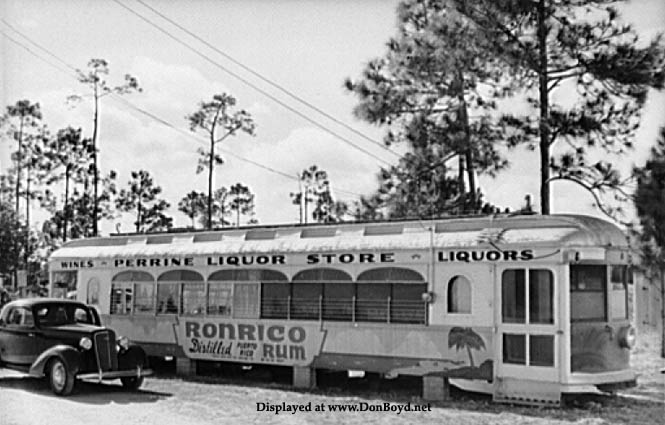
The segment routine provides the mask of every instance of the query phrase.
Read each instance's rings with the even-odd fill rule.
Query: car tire
[[[120,379],[124,388],[131,391],[135,391],[139,389],[143,383],[144,379],[144,377],[125,377]]]
[[[53,358],[49,363],[47,368],[48,372],[47,377],[51,390],[57,395],[64,396],[71,394],[74,388],[75,380],[75,376],[70,370],[67,364],[61,358]]]

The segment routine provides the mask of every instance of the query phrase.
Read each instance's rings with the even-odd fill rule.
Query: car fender
[[[148,368],[147,360],[147,356],[143,348],[138,345],[130,344],[128,348],[118,354],[118,369],[120,370],[135,369],[139,363],[143,368]]]
[[[76,375],[79,370],[81,361],[81,353],[75,348],[68,345],[56,345],[46,350],[34,361],[29,370],[29,375],[40,377],[45,374],[45,368],[49,360],[54,357],[58,357],[66,364],[68,369],[72,374]]]

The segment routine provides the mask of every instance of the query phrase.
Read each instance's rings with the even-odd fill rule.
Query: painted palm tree
[[[457,352],[461,349],[466,348],[469,356],[471,367],[475,367],[475,364],[472,355],[471,349],[480,350],[485,350],[486,348],[483,339],[469,327],[461,328],[463,327],[455,327],[450,330],[448,337],[448,347],[451,348],[455,347]]]

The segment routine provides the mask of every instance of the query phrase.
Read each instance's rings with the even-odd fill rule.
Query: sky
[[[350,202],[376,189],[379,168],[395,161],[399,155],[380,146],[385,131],[354,118],[352,111],[358,100],[343,88],[345,78],[357,78],[368,61],[384,54],[386,41],[395,33],[395,0],[140,0],[213,46],[216,51],[167,22],[137,0],[0,0],[0,73],[0,98],[3,108],[25,98],[40,104],[45,121],[53,132],[68,126],[80,127],[88,137],[92,132],[92,105],[89,98],[76,105],[66,104],[69,95],[88,93],[71,68],[84,69],[91,58],[104,58],[109,64],[108,84],[119,85],[127,72],[138,78],[143,91],[123,97],[130,105],[115,97],[102,98],[98,147],[101,173],[116,169],[120,186],[126,186],[131,170],[148,169],[170,203],[176,226],[188,226],[190,221],[176,209],[178,201],[191,190],[207,192],[207,174],[196,174],[197,149],[206,147],[204,136],[190,133],[185,117],[215,94],[225,92],[237,97],[238,107],[250,111],[257,125],[255,138],[242,134],[222,143],[224,164],[215,169],[215,187],[228,186],[241,181],[256,194],[256,218],[263,224],[298,222],[298,207],[292,204],[289,194],[298,191],[297,173],[314,164],[328,172],[335,197]],[[487,201],[515,210],[522,206],[527,193],[539,204],[537,152],[516,151],[510,153],[511,167],[495,178],[479,177]],[[644,162],[661,126],[665,124],[665,93],[650,92],[633,153],[617,164],[626,171]],[[621,7],[625,21],[632,23],[646,40],[665,29],[665,3],[661,0],[631,0]],[[571,183],[557,182],[552,185],[552,212],[602,215],[592,207],[593,198]],[[133,230],[132,216],[126,215],[100,225],[103,233]],[[256,73],[325,112],[326,116],[307,108],[258,77]],[[0,144],[0,172],[6,172],[14,145]],[[168,126],[137,111],[148,111]],[[37,213],[34,221],[44,220],[45,215]]]

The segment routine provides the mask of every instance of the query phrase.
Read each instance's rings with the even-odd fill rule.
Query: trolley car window
[[[138,282],[134,284],[134,313],[153,313],[155,309],[154,304],[154,298],[155,286],[153,282],[146,282],[140,283]]]
[[[242,283],[234,283],[233,298],[234,311],[233,316],[237,318],[259,318],[259,283],[252,283],[244,282]]]
[[[517,334],[503,334],[503,362],[505,363],[526,365],[526,336]]]
[[[427,292],[427,284],[415,284],[411,283],[407,284],[399,283],[395,283],[392,287],[392,293],[390,311],[390,321],[393,323],[426,323],[426,305],[423,299],[423,293]]]
[[[209,308],[217,309],[218,314],[231,314],[235,317],[242,318],[251,318],[266,317],[261,314],[264,303],[262,298],[266,295],[265,305],[271,305],[272,293],[270,285],[284,284],[287,280],[286,275],[277,271],[266,269],[235,269],[231,270],[221,270],[213,273],[209,276],[210,290]],[[214,293],[215,300],[222,301],[227,300],[230,295],[233,300],[233,307],[229,306],[225,309],[222,305],[210,304]],[[228,293],[228,287],[224,287],[222,283],[234,285],[232,291]],[[274,315],[270,318],[282,318],[278,315]],[[212,281],[218,281],[213,285]]]
[[[630,270],[627,266],[611,266],[611,308],[612,320],[619,320],[629,318],[629,284],[632,283],[631,278],[632,274]]]
[[[213,315],[230,316],[232,313],[232,283],[228,282],[215,282],[209,281],[208,296],[207,313]]]
[[[291,306],[290,313],[292,319],[311,320],[318,320],[320,311],[323,292],[323,284],[319,282],[292,282],[292,289]]]
[[[551,271],[547,270],[529,270],[529,323],[550,324],[554,324],[553,297],[553,275]]]
[[[529,362],[530,366],[535,366],[554,367],[554,337],[551,335],[529,335]]]
[[[292,279],[292,293],[290,309],[291,317],[297,319],[317,319],[321,318],[327,320],[352,320],[353,298],[355,294],[355,289],[350,275],[342,270],[327,268],[314,268],[297,272]]]
[[[158,277],[157,294],[157,312],[160,314],[175,314],[180,313],[188,315],[194,315],[203,314],[205,307],[205,289],[202,276],[198,273],[190,270],[173,270],[162,274]]]
[[[154,287],[154,278],[149,273],[137,271],[126,271],[117,274],[112,279],[110,303],[110,314],[130,314],[131,312],[144,311],[139,306],[144,304],[148,305],[150,310],[152,310],[152,292],[148,302],[141,298],[141,304],[137,304],[135,297],[138,285],[146,285],[150,287]]]
[[[570,265],[570,287],[571,321],[605,321],[607,318],[606,305],[607,299],[606,278],[607,270],[606,266],[600,265]]]
[[[295,274],[291,281],[334,281],[351,281],[352,279],[350,275],[341,270],[326,268],[317,268],[315,269],[310,269],[301,271]]]
[[[426,324],[426,304],[421,295],[427,291],[427,284],[419,273],[410,269],[394,267],[387,267],[368,270],[358,276],[356,288],[355,320],[373,322],[411,323]]]
[[[323,320],[351,321],[353,316],[355,293],[355,285],[351,282],[325,282],[323,290]]]
[[[356,315],[356,321],[379,322],[388,322],[388,317],[391,288],[390,284],[382,283],[358,283],[357,288]]]
[[[209,278],[209,280],[229,281],[251,281],[255,282],[264,281],[287,281],[287,277],[282,273],[277,271],[265,269],[242,269],[240,270],[235,269],[231,270],[223,270],[213,273]]]
[[[525,289],[525,270],[507,270],[503,272],[502,279],[502,318],[504,323],[525,323],[526,298]]]
[[[182,284],[182,315],[200,315],[204,314],[206,306],[206,297],[205,286],[202,282],[198,283],[189,282]]]
[[[87,304],[98,305],[99,303],[99,279],[96,277],[92,277],[94,278],[89,279],[87,285],[87,297],[86,295]]]
[[[261,289],[261,318],[283,319],[287,319],[289,315],[290,285],[288,283],[275,282],[271,283],[263,283]]]
[[[471,313],[471,283],[465,276],[455,276],[449,281],[447,295],[448,313],[464,313],[468,314]]]
[[[364,272],[359,275],[357,280],[370,281],[405,281],[420,282],[424,281],[423,277],[417,272],[406,268],[389,267],[387,268],[382,268],[372,269]]]
[[[158,283],[157,288],[157,314],[177,314],[178,312],[177,300],[179,299],[179,285],[176,283]]]
[[[525,280],[527,276],[525,269],[505,270],[502,276],[502,317],[504,323],[554,324],[553,298],[554,296],[553,275],[550,270],[542,269],[528,269],[528,289]],[[526,314],[527,295],[528,293],[528,318]]]

